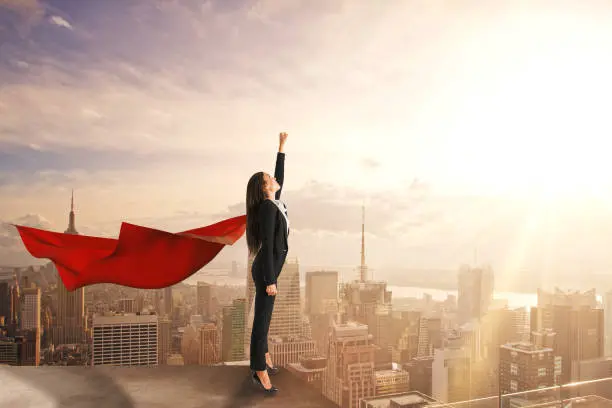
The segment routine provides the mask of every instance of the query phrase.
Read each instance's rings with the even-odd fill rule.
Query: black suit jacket
[[[258,212],[260,231],[262,242],[261,247],[253,264],[254,270],[253,276],[256,282],[266,285],[276,284],[286,258],[288,250],[288,236],[287,223],[282,213],[275,203],[266,199],[260,204]],[[284,179],[284,170],[285,154],[280,152],[277,155],[274,175],[281,188],[275,193],[275,199],[280,200]]]

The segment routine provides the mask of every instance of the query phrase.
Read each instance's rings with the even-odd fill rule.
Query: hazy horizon
[[[612,6],[600,1],[565,2],[413,1],[368,2],[357,0],[260,0],[88,2],[0,0],[0,264],[35,262],[25,251],[9,222],[62,231],[66,228],[71,192],[74,188],[77,228],[81,234],[116,236],[122,221],[174,231],[193,228],[243,213],[246,181],[255,170],[272,172],[279,131],[289,132],[284,196],[291,218],[290,255],[314,265],[357,264],[359,260],[362,201],[366,204],[366,263],[381,272],[390,267],[453,269],[474,259],[493,265],[499,285],[513,281],[515,272],[528,269],[550,283],[561,273],[604,273],[612,269],[608,240],[612,237],[612,178],[605,141],[612,128],[607,116],[612,85],[612,58],[605,53],[612,45]],[[225,248],[218,259],[243,261],[247,255],[243,238],[234,246]]]

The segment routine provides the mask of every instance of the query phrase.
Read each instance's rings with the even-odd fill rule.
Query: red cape
[[[96,237],[53,232],[19,225],[15,225],[27,250],[35,258],[48,258],[54,263],[64,284],[69,291],[89,285],[100,283],[112,283],[142,289],[157,289],[167,287],[182,281],[209,263],[225,246],[234,244],[246,231],[246,214],[207,226],[178,233],[172,233],[122,222],[118,239]]]

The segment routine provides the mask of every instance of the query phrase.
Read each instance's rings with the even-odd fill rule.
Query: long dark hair
[[[248,181],[246,192],[246,214],[247,218],[246,235],[248,249],[251,256],[255,254],[260,249],[261,243],[260,229],[257,212],[261,203],[266,199],[264,192],[265,181],[264,176],[264,172],[256,172]]]

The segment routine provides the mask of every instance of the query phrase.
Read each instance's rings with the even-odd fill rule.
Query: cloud
[[[2,264],[11,266],[12,265],[16,266],[37,263],[41,263],[43,261],[35,260],[26,252],[16,228],[11,224],[23,225],[43,229],[52,229],[53,225],[47,220],[39,214],[27,214],[9,221],[0,220],[0,259],[2,259]]]
[[[18,28],[21,34],[25,35],[31,27],[39,23],[43,18],[45,11],[43,4],[37,0],[0,0],[0,14],[3,8],[12,12],[18,16],[19,21],[15,23],[14,27]]]
[[[49,18],[49,20],[52,24],[69,29],[69,30],[73,30],[73,28],[71,24],[62,17],[54,15]]]
[[[440,215],[423,207],[423,195],[417,190],[422,187],[413,184],[404,191],[385,191],[379,194],[371,196],[360,191],[323,182],[312,181],[299,189],[284,191],[282,199],[287,203],[291,221],[292,228],[301,232],[312,232],[361,233],[362,203],[366,202],[366,229],[368,233],[383,238],[391,238],[397,232],[402,230],[406,225],[419,226],[429,223],[436,222]],[[216,214],[217,217],[239,215],[245,213],[245,203],[241,202],[229,206],[227,212]]]

